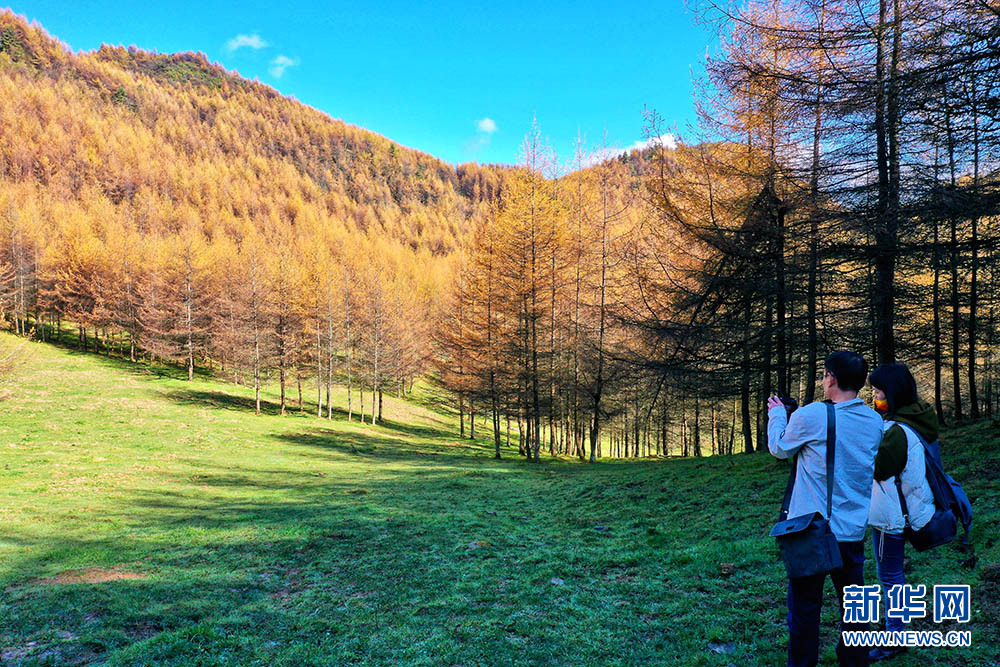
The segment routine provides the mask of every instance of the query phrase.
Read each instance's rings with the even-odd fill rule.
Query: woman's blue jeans
[[[886,614],[888,607],[888,591],[892,586],[905,583],[905,577],[903,571],[905,538],[901,535],[885,533],[873,528],[872,537],[878,577],[883,590],[883,599],[884,603],[882,616],[886,618],[886,631],[901,631],[905,628],[901,618],[889,618]]]

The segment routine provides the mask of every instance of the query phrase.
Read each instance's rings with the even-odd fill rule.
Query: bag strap
[[[779,515],[779,521],[783,521],[787,519],[787,517],[790,501],[796,478],[797,468],[798,454],[792,459],[791,469]]]
[[[936,456],[929,443],[923,435],[915,428],[902,422],[896,421],[895,423],[906,432],[912,433],[922,445],[925,455],[925,465],[931,465],[944,474],[942,463],[939,458],[940,454],[939,451]]]
[[[905,526],[908,527],[910,526],[909,516],[907,504],[903,492],[900,477],[901,473],[895,476],[895,482]]]
[[[830,403],[825,403],[827,410],[826,466],[827,506],[827,520],[832,517],[832,503],[834,472],[836,429],[836,419],[834,405]],[[797,472],[798,453],[792,461],[792,466],[784,497],[779,515],[779,522],[787,519],[791,496],[794,488]]]
[[[834,479],[835,445],[836,437],[836,418],[834,404],[826,402],[827,415],[826,468],[827,504],[827,519],[832,521],[832,502]]]

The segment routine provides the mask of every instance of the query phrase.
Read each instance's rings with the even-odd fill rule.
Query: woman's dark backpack
[[[968,546],[973,513],[970,501],[962,486],[949,475],[944,472],[941,460],[939,441],[930,443],[915,429],[908,425],[896,422],[897,424],[915,434],[923,446],[925,454],[925,467],[926,477],[933,494],[935,505],[938,510],[951,511],[956,519],[963,524],[964,531],[962,542],[963,546]]]

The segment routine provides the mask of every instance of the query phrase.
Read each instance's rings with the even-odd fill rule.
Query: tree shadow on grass
[[[181,404],[205,407],[211,407],[250,413],[256,413],[256,403],[254,397],[238,395],[216,390],[179,389],[162,392],[165,397]],[[270,415],[280,415],[280,403],[261,397],[261,414]],[[338,419],[346,418],[346,412],[336,408],[332,411]],[[295,415],[300,414],[297,407],[291,408],[286,405],[286,415]],[[312,414],[307,411],[301,414],[308,415]]]
[[[427,437],[442,438],[452,440],[459,440],[460,436],[458,434],[446,429],[446,426],[435,426],[415,425],[389,419],[382,419],[377,422],[383,428],[420,437]]]
[[[317,447],[355,456],[369,456],[376,459],[420,458],[438,456],[467,458],[493,455],[493,450],[477,441],[461,439],[454,434],[437,427],[425,425],[414,425],[387,419],[379,420],[376,426],[363,425],[373,430],[370,435],[356,433],[342,434],[323,429],[321,425],[328,420],[324,417],[316,420],[317,429],[298,433],[273,435],[280,440]],[[169,399],[182,404],[218,408],[248,413],[255,413],[255,398],[215,390],[177,389],[161,393]],[[280,415],[280,403],[261,398],[261,414]],[[343,423],[347,421],[347,412],[340,408],[334,408],[335,419]],[[423,439],[421,443],[410,442],[406,436]],[[286,410],[288,415],[298,415],[298,410]],[[304,412],[302,416],[315,416],[309,412]]]
[[[84,357],[121,371],[137,375],[180,380],[187,380],[187,367],[183,364],[164,363],[130,360],[127,355],[127,346],[123,351],[116,347],[112,353],[103,347],[100,351],[94,351],[92,330],[88,330],[86,348],[80,347],[75,329],[71,333],[64,322],[63,335],[60,339],[52,338],[53,327],[46,327],[48,333],[44,341],[37,338],[32,339],[41,344],[62,350],[72,356]],[[201,380],[211,380],[216,378],[210,369],[195,365],[194,378]]]
[[[483,447],[434,441],[430,442],[412,442],[404,438],[395,437],[392,432],[379,434],[377,430],[371,434],[351,433],[339,433],[317,429],[293,433],[272,434],[271,437],[282,442],[311,447],[321,451],[335,453],[340,457],[348,457],[373,461],[408,461],[435,462],[442,464],[474,465],[483,458],[489,458],[493,455]]]

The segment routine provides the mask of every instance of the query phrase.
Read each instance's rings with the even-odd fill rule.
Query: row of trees
[[[507,175],[500,199],[482,225],[460,272],[454,297],[452,325],[438,335],[441,351],[438,379],[456,395],[462,434],[467,413],[473,430],[476,408],[490,415],[496,457],[500,457],[502,440],[510,441],[510,421],[516,422],[520,454],[537,461],[546,442],[550,454],[562,454],[595,460],[604,445],[619,456],[652,446],[666,454],[668,444],[664,429],[650,428],[653,405],[659,406],[657,418],[667,419],[665,398],[645,395],[643,387],[655,378],[637,364],[627,339],[631,334],[621,316],[627,302],[636,297],[631,270],[644,210],[637,191],[643,159],[639,154],[595,162],[579,140],[571,175],[560,177],[555,156],[543,141],[536,122],[523,144],[521,165]],[[607,420],[613,420],[615,438],[605,437]]]
[[[536,458],[547,425],[549,448],[582,455],[581,436],[588,431],[592,459],[600,443],[602,421],[613,426],[607,439],[616,453],[666,452],[751,451],[765,447],[765,398],[773,392],[815,401],[822,357],[836,348],[860,349],[873,364],[900,359],[913,366],[942,420],[996,414],[1000,406],[998,387],[998,202],[1000,15],[989,3],[892,0],[843,3],[832,0],[763,0],[732,5],[702,4],[701,17],[718,28],[722,46],[707,62],[696,96],[701,119],[696,139],[670,149],[659,141],[643,152],[552,180],[535,157],[536,138],[529,136],[522,167],[469,256],[459,296],[463,321],[448,342],[447,383],[463,401],[522,422],[528,454]],[[663,136],[663,119],[651,111],[646,116],[649,137]],[[494,437],[499,451],[499,419],[494,419]]]
[[[415,253],[409,247],[383,242],[375,244],[366,235],[351,235],[321,221],[300,220],[293,228],[279,220],[263,225],[248,224],[235,235],[224,234],[192,216],[172,233],[143,231],[135,222],[135,211],[98,196],[74,202],[72,209],[49,209],[31,185],[7,185],[0,197],[0,309],[18,333],[60,339],[68,324],[75,328],[78,346],[135,359],[142,357],[181,364],[192,380],[197,367],[209,369],[255,388],[256,411],[261,411],[260,389],[266,375],[277,375],[282,414],[290,404],[287,388],[298,387],[298,408],[303,406],[303,379],[315,383],[316,410],[320,416],[333,417],[332,384],[341,382],[349,388],[348,417],[367,412],[372,423],[381,418],[383,389],[403,393],[422,372],[427,360],[428,327],[446,269],[426,251]]]

